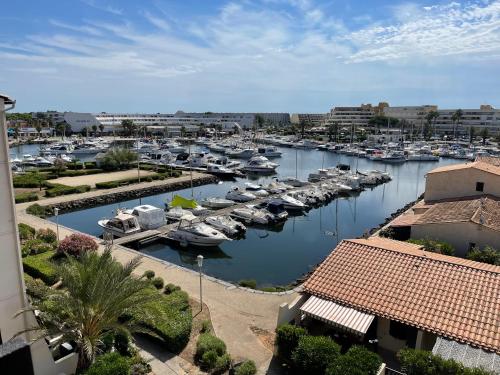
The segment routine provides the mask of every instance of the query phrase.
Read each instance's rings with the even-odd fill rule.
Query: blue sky
[[[0,91],[17,98],[19,111],[46,110],[149,112],[201,111],[326,112],[333,106],[387,101],[392,105],[438,104],[442,108],[475,108],[485,102],[500,108],[500,0],[399,2],[395,1],[299,0],[174,0],[131,1],[127,0],[27,0],[5,2],[0,16]]]

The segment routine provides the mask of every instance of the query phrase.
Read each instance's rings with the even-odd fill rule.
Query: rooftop
[[[305,291],[313,295],[352,307],[379,316],[394,320],[446,337],[491,351],[500,352],[500,297],[500,267],[435,253],[424,252],[420,246],[378,237],[367,239],[343,240],[304,284]]]
[[[470,163],[466,163],[450,165],[445,166],[436,168],[427,173],[431,175],[433,174],[451,171],[469,169],[475,169],[480,170],[497,175],[500,175],[500,165],[497,165],[492,162],[488,162],[481,160],[475,161]],[[497,159],[496,157],[491,159]]]

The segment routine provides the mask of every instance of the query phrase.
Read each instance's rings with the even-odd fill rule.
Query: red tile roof
[[[445,172],[457,170],[472,169],[476,169],[480,170],[497,175],[500,175],[500,165],[496,165],[488,162],[482,161],[473,161],[475,162],[449,165],[445,166],[436,168],[428,172],[427,174],[432,174]]]
[[[337,247],[315,271],[304,284],[305,292],[346,305],[372,314],[401,322],[435,334],[480,347],[486,350],[500,353],[500,267],[434,253],[425,252],[417,245],[376,237],[368,239],[344,240]]]
[[[495,166],[500,167],[500,157],[490,156],[477,156],[475,160],[477,163],[477,161],[484,162],[491,165]]]
[[[497,197],[485,196],[480,198],[463,198],[460,200],[437,202],[431,205],[429,209],[419,216],[412,225],[429,224],[454,223],[463,222],[472,222],[478,224],[496,231],[500,231],[500,202]]]

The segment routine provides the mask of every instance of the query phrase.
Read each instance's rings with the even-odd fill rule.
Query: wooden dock
[[[146,231],[140,232],[135,234],[123,237],[118,238],[113,240],[113,244],[116,245],[121,245],[132,242],[138,241],[142,241],[146,240],[151,239],[158,236],[162,233],[160,230],[148,230]]]

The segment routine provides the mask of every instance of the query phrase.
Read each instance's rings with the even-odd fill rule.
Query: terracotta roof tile
[[[477,156],[475,160],[476,161],[484,162],[485,163],[495,166],[500,167],[500,157],[490,156]]]
[[[462,342],[500,353],[500,267],[435,253],[425,252],[417,245],[376,237],[368,239],[344,240],[337,247],[317,269],[304,284],[305,291],[313,295],[350,306],[366,312],[398,321]]]
[[[414,221],[413,225],[428,224],[453,223],[464,222],[472,222],[487,227],[496,231],[500,231],[500,201],[496,198],[489,196],[485,196],[480,198],[463,198],[455,200],[438,202],[433,203],[428,210],[423,213]]]
[[[471,168],[480,170],[497,175],[500,175],[500,166],[493,163],[482,161],[475,161],[470,163],[454,164],[436,168],[428,172],[427,174],[432,174],[446,172],[450,171],[467,169]]]

